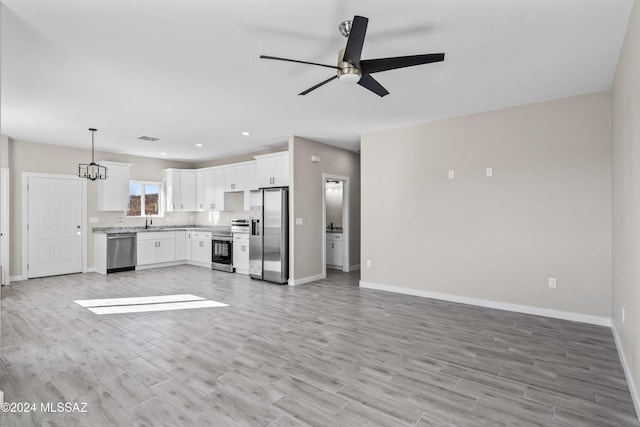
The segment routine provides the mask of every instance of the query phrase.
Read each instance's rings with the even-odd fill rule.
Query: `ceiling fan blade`
[[[363,74],[358,83],[361,86],[375,93],[381,97],[389,94],[389,92],[376,80],[368,74]]]
[[[276,57],[264,55],[261,55],[260,58],[263,59],[267,59],[283,61],[290,62],[305,64],[325,67],[333,69],[339,69],[339,67],[333,65],[329,65],[323,64],[304,61],[291,59]]]
[[[407,67],[443,61],[445,54],[443,53],[432,54],[416,55],[396,57],[372,59],[370,60],[362,60],[360,63],[360,67],[363,73],[372,73]]]
[[[328,79],[298,94],[299,95],[305,95],[314,90],[326,84],[335,79],[337,79],[337,75],[335,75]]]
[[[343,60],[359,68],[360,60],[368,23],[368,18],[356,15],[353,20],[343,58]]]

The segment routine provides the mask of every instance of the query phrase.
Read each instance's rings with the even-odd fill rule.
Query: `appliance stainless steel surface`
[[[247,219],[232,219],[231,222],[231,232],[234,233],[249,233],[250,227],[250,221]]]
[[[111,273],[119,271],[135,270],[137,258],[136,241],[136,232],[126,232],[124,233],[107,234],[107,273]]]
[[[234,272],[233,263],[233,240],[231,228],[230,226],[216,226],[213,231],[212,238],[212,269],[230,272]]]
[[[271,188],[267,189],[250,191],[250,211],[251,225],[249,247],[249,271],[250,277],[282,284],[288,283],[289,268],[288,239],[288,188]]]

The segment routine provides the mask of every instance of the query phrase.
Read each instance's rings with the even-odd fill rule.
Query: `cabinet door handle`
[[[183,210],[184,209],[184,205],[182,203],[181,205],[181,209]]]
[[[202,247],[204,244],[201,240],[199,243],[199,247],[200,245]]]
[[[334,249],[334,244],[332,241],[332,249]]]

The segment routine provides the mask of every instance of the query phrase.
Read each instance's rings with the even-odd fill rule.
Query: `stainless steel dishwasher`
[[[135,270],[137,257],[136,242],[136,232],[126,232],[122,233],[107,234],[107,273],[111,273],[120,271]]]

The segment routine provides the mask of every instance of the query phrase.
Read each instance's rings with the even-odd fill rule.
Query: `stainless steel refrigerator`
[[[249,247],[249,273],[251,278],[283,284],[288,282],[289,269],[288,236],[288,188],[269,188],[260,190],[251,191],[249,200],[251,225]]]

